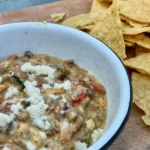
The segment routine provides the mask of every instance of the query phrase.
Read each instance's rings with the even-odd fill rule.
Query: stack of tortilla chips
[[[139,108],[143,110],[145,114],[142,118],[147,125],[150,125],[150,0],[93,0],[90,13],[82,14],[66,19],[62,24],[68,26],[84,31],[90,34],[106,44],[122,59],[124,63],[127,68],[133,68],[132,72],[131,77],[132,75],[133,97],[133,101]]]

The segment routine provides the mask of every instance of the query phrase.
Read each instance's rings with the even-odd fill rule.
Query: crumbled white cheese
[[[64,95],[62,95],[62,99],[61,99],[65,104],[67,101]]]
[[[12,96],[17,95],[19,94],[17,93],[19,93],[17,88],[12,86],[10,86],[7,91],[5,95],[5,99],[11,98]]]
[[[28,80],[33,81],[35,79],[35,75],[33,74],[28,74]]]
[[[48,130],[52,128],[51,124],[46,120],[42,120],[42,118],[38,118],[33,120],[33,124],[37,125],[38,127],[44,130]]]
[[[19,111],[24,108],[23,107],[20,103],[16,103],[18,104],[14,104],[11,106],[11,110],[15,115],[19,115]]]
[[[66,114],[65,113],[65,111],[61,110],[60,113],[62,115]]]
[[[37,94],[39,97],[40,93],[40,90],[34,86],[37,86],[35,85],[36,83],[35,82],[25,81],[24,83],[25,87],[24,92],[29,96],[36,96],[37,98]]]
[[[54,94],[50,94],[49,97],[55,100],[60,99],[58,98],[62,98],[60,100],[64,102],[65,104],[67,101],[64,94],[63,94],[59,96]]]
[[[2,150],[11,150],[11,149],[5,146],[5,148],[4,146]]]
[[[3,113],[0,113],[0,127],[5,127],[7,124],[11,122],[11,120],[9,116]]]
[[[42,129],[47,130],[51,128],[51,124],[47,121],[47,117],[45,118],[46,117],[41,117],[44,115],[45,111],[48,107],[48,105],[43,102],[45,101],[42,101],[34,105],[32,105],[26,108],[27,111],[30,115],[33,120],[33,124],[37,125],[38,127]]]
[[[47,134],[46,136],[45,132],[39,132],[39,135],[43,138],[41,139],[46,139],[47,138]]]
[[[36,147],[32,142],[28,141],[27,143],[26,141],[26,146],[27,150],[36,150]]]
[[[33,85],[31,86],[37,86],[37,84],[38,86],[37,81],[36,81],[29,82]]]
[[[32,103],[32,104],[36,104],[41,101],[43,101],[43,97],[41,96],[40,89],[36,87],[34,86],[36,86],[36,82],[32,81],[34,82],[26,81],[24,83],[25,87],[24,92],[30,97],[26,100],[28,101]]]
[[[69,123],[65,120],[64,120],[61,125],[61,131],[69,127]]]
[[[74,142],[75,148],[75,150],[87,150],[87,144],[83,142],[77,141],[78,142]]]
[[[46,109],[48,108],[48,107],[47,103],[46,105],[43,101],[36,104],[37,105],[32,105],[26,108],[27,112],[29,112],[29,113],[33,119],[37,119],[38,118],[44,114]]]
[[[54,88],[56,89],[63,88],[68,91],[71,92],[71,82],[68,80],[65,81],[65,82],[61,84],[57,83],[54,84]]]
[[[36,76],[41,75],[48,75],[48,79],[47,77],[49,84],[50,84],[54,82],[54,75],[55,69],[51,68],[50,66],[40,65],[34,66],[29,62],[26,63],[21,66],[21,71],[26,72],[34,73]]]
[[[47,130],[51,128],[51,124],[47,121],[47,117],[43,116],[44,115],[46,110],[48,107],[48,106],[44,101],[43,96],[42,96],[39,88],[35,87],[37,84],[37,82],[33,81],[34,82],[27,81],[26,80],[24,84],[25,86],[24,92],[30,97],[25,100],[31,102],[31,105],[26,108],[26,110],[30,115],[31,119],[32,117],[33,124],[44,130]]]
[[[12,127],[17,127],[18,124],[15,120],[12,125],[14,126]]]
[[[13,76],[16,74],[14,73],[16,72],[10,71],[10,75]]]
[[[94,130],[91,136],[92,138],[92,143],[95,143],[102,135],[104,131],[104,130],[99,128],[96,130]]]
[[[1,83],[3,80],[3,79],[0,75],[0,85]]]
[[[10,120],[11,123],[15,118],[16,117],[15,114],[11,113],[9,116]]]
[[[55,79],[54,73],[49,72],[48,75],[47,80],[49,84],[50,84],[54,83],[54,77]]]
[[[56,100],[61,97],[53,94],[50,94],[49,97],[55,100]]]
[[[50,89],[52,87],[48,84],[42,84],[42,87],[45,89]]]

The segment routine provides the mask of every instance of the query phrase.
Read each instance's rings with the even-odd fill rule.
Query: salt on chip
[[[89,25],[93,23],[89,18],[90,14],[88,13],[84,14],[82,14],[75,16],[69,18],[65,20],[62,24],[70,27],[77,28],[78,28],[78,26],[81,28],[83,26]]]
[[[149,53],[143,54],[138,56],[134,58],[124,60],[125,67],[126,66],[130,68],[135,69],[140,72],[144,74],[150,75],[150,51]]]
[[[67,13],[55,13],[50,15],[52,21],[54,22],[58,22],[64,19],[64,18],[66,14]]]
[[[101,2],[97,0],[93,0],[90,14],[90,18],[93,20],[98,20],[102,18],[105,14],[110,6],[111,3],[109,2]]]
[[[150,76],[137,73],[133,72],[132,75],[132,79],[133,95],[133,103],[135,103],[138,107],[144,111],[146,115],[142,117],[142,118],[147,125],[150,125]]]
[[[122,59],[126,58],[125,48],[125,44],[123,38],[121,28],[121,22],[119,17],[118,6],[117,0],[114,0],[113,3],[108,10],[104,16],[103,19],[101,19],[96,23],[94,27],[91,31],[90,34],[94,36],[106,44],[116,52],[118,56]]]
[[[130,42],[135,43],[145,48],[150,49],[150,38],[148,37],[142,33],[141,34],[133,35],[125,35],[123,36],[125,41],[126,41]]]
[[[146,53],[150,52],[150,50],[137,45],[136,48],[135,55],[138,56],[143,54]]]
[[[150,1],[148,0],[129,0],[127,1],[126,1],[125,5],[121,7],[120,8],[120,14],[122,14],[124,16],[136,21],[146,23],[150,23]]]

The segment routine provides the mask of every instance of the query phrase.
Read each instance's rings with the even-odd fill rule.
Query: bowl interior
[[[130,87],[128,77],[124,68],[121,62],[111,50],[105,45],[101,42],[94,38],[86,34],[71,28],[66,27],[58,25],[50,24],[44,24],[40,26],[34,23],[15,23],[17,24],[0,25],[0,42],[1,52],[0,59],[7,57],[13,54],[23,55],[25,51],[29,50],[34,53],[43,53],[54,56],[59,57],[63,59],[74,59],[76,63],[90,71],[96,75],[96,76],[105,87],[107,91],[108,105],[108,115],[105,133],[100,140],[90,147],[89,149],[93,150],[99,149],[109,141],[118,129],[123,121],[127,113],[130,101]]]

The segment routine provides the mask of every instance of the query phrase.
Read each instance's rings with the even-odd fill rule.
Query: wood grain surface
[[[51,22],[50,18],[50,14],[61,12],[65,12],[67,14],[66,17],[67,17],[79,14],[85,12],[89,12],[91,6],[92,0],[63,0],[63,1],[52,3],[46,4],[24,9],[11,12],[5,13],[0,14],[0,24],[5,24],[9,23],[20,22],[37,21],[44,21]]]
[[[67,16],[66,17],[72,16],[77,14],[89,12],[90,10],[92,0],[64,0],[59,2],[42,5],[30,8],[28,8],[11,12],[0,14],[0,24],[4,24],[16,22],[20,22],[35,21],[33,20],[40,21],[44,21],[51,22],[50,18],[50,14],[60,12],[66,12]],[[150,127],[146,126],[141,119],[141,116],[144,115],[142,111],[138,109],[134,104],[132,107],[130,118],[126,126],[123,131],[114,143],[110,146],[109,150],[150,150]]]

